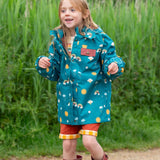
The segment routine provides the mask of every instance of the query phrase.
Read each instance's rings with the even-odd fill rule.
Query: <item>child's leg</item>
[[[104,151],[103,150],[99,143],[97,141],[95,136],[85,135],[83,135],[83,143],[86,149],[90,152],[92,157],[93,157],[94,160],[102,160],[104,155]]]
[[[77,139],[65,139],[67,140],[63,140],[63,158],[66,160],[71,160],[74,159],[72,160],[76,159],[76,151]]]
[[[63,159],[66,160],[72,160],[81,159],[76,157],[80,157],[81,156],[76,156],[76,152],[77,138],[81,137],[80,136],[78,133],[80,128],[82,127],[78,126],[74,126],[62,124],[60,126],[60,133],[59,138],[62,139],[63,139]]]
[[[91,153],[92,159],[93,160],[106,160],[108,159],[99,143],[97,142],[96,138],[97,134],[100,124],[101,123],[97,123],[95,124],[89,124],[83,125],[81,131],[79,133],[83,135],[83,143],[86,149]]]

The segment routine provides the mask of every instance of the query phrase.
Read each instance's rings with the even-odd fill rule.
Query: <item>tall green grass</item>
[[[34,62],[39,55],[47,55],[48,50],[49,36],[49,30],[59,25],[58,12],[58,1],[30,0],[0,0],[0,84],[0,158],[12,156],[53,155],[60,155],[62,152],[61,141],[58,139],[59,127],[57,120],[56,95],[55,82],[50,82],[39,76],[34,67]],[[112,101],[112,121],[109,123],[103,123],[100,129],[98,140],[106,150],[123,148],[140,149],[155,147],[160,147],[160,129],[159,125],[160,121],[160,57],[160,18],[159,14],[160,4],[158,0],[138,1],[104,1],[90,0],[89,3],[93,19],[114,41],[116,45],[117,54],[121,56],[126,63],[125,73],[118,79],[113,82]],[[78,151],[86,151],[83,146],[80,140],[78,140]]]

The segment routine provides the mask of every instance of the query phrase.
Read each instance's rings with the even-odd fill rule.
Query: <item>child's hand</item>
[[[110,74],[114,74],[118,72],[118,67],[117,63],[114,62],[112,63],[108,66],[108,71]]]
[[[49,65],[51,65],[49,61],[50,61],[50,59],[46,57],[42,57],[39,61],[39,66],[42,68],[47,68],[51,66]]]

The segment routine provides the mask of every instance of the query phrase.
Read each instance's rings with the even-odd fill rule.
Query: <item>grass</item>
[[[6,159],[12,156],[23,157],[27,157],[45,155],[54,155],[58,156],[62,154],[62,141],[58,139],[59,125],[57,121],[56,92],[55,82],[50,82],[39,76],[34,68],[34,62],[39,55],[47,55],[49,39],[49,30],[55,27],[59,24],[57,6],[59,1],[27,0],[1,0],[0,6],[0,78],[0,158]],[[160,147],[160,130],[159,126],[160,120],[160,62],[160,44],[160,22],[159,9],[160,5],[158,0],[140,1],[132,2],[134,1],[104,1],[90,0],[90,5],[92,16],[95,22],[100,25],[103,29],[115,42],[117,53],[123,58],[126,63],[125,73],[118,79],[113,82],[112,101],[112,118],[111,122],[102,124],[99,133],[98,140],[106,151],[110,150],[126,148],[133,149],[142,149]],[[80,139],[78,141],[78,151],[86,151]]]

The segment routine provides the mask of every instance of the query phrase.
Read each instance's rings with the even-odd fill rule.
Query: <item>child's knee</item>
[[[92,148],[97,141],[96,142],[96,137],[92,136],[90,136],[84,135],[83,138],[83,144],[86,149],[88,149]]]
[[[76,141],[74,140],[63,140],[63,150],[68,151],[72,150],[73,148],[73,151],[76,147]]]

